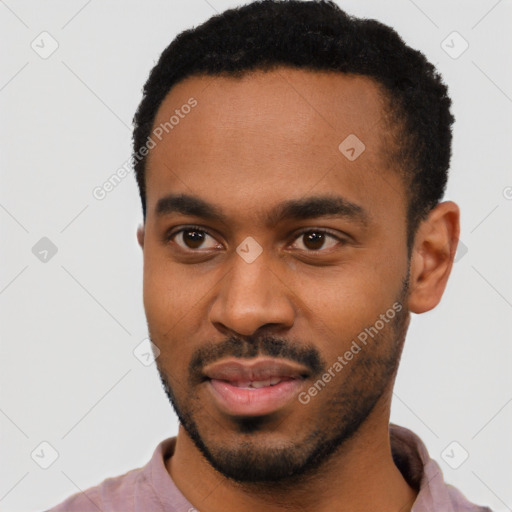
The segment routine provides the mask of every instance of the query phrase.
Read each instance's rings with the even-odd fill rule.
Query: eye
[[[336,242],[339,243],[343,243],[343,240],[337,236],[325,230],[317,229],[309,229],[298,234],[298,240],[302,240],[302,244],[304,248],[299,247],[300,250],[314,251],[318,251],[320,249],[329,249],[336,246]],[[331,243],[328,244],[328,248],[323,246],[330,237]],[[334,241],[335,243],[331,242]]]
[[[194,251],[199,249],[208,250],[222,247],[222,245],[216,242],[215,238],[205,230],[198,226],[188,226],[172,233],[165,237],[165,242],[167,243],[174,240],[177,245],[183,250]],[[330,249],[344,242],[341,238],[325,230],[319,229],[310,229],[297,233],[295,240],[302,240],[298,247],[291,247],[293,248],[305,251],[318,251],[322,249]],[[206,244],[210,238],[210,245]]]
[[[185,250],[193,250],[202,248],[207,250],[219,247],[219,245],[211,235],[206,231],[196,226],[189,226],[173,233],[166,237],[166,241],[168,242],[176,238],[176,242],[178,246]],[[209,238],[215,242],[209,246],[204,247],[203,245]]]

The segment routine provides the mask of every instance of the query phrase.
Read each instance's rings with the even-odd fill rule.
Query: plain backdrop
[[[119,0],[25,1],[8,0],[0,3],[0,138],[0,219],[2,238],[0,269],[1,337],[0,360],[0,511],[32,512],[51,507],[72,494],[147,463],[158,442],[177,433],[177,420],[160,384],[155,365],[145,366],[134,354],[144,350],[147,330],[142,300],[142,253],[134,237],[142,216],[135,180],[131,173],[102,201],[91,193],[129,159],[131,147],[131,120],[141,97],[141,89],[160,53],[177,34],[240,2],[223,0],[124,1]],[[391,421],[416,431],[440,465],[447,481],[455,485],[472,501],[490,506],[496,511],[512,510],[512,387],[511,383],[512,253],[512,137],[511,1],[339,0],[348,13],[377,19],[395,28],[409,45],[424,52],[443,74],[454,103],[455,124],[451,175],[446,198],[456,201],[462,209],[462,246],[442,303],[434,311],[413,317],[396,384]],[[442,457],[445,449],[459,462],[467,457],[456,470]]]

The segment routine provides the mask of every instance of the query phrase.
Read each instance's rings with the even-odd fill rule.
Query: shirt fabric
[[[108,478],[98,485],[73,495],[47,512],[197,512],[177,487],[165,468],[165,460],[173,454],[176,441],[176,436],[161,441],[156,448],[150,461],[144,466],[116,477]],[[470,503],[460,491],[452,485],[445,483],[440,466],[430,457],[424,444],[418,436],[408,429],[391,423],[389,427],[391,450],[395,464],[411,487],[419,492],[410,512],[492,512],[490,508]]]

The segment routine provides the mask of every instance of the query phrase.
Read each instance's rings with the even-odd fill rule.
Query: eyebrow
[[[280,203],[264,214],[264,221],[267,226],[272,226],[287,220],[303,220],[324,217],[337,217],[354,221],[364,226],[368,226],[369,214],[362,207],[340,196],[325,195],[323,196],[313,196],[297,199],[292,199]],[[159,199],[155,207],[155,217],[161,217],[176,213],[203,218],[213,221],[217,221],[225,225],[230,225],[229,219],[219,207],[200,198],[185,194],[174,195],[170,194]]]

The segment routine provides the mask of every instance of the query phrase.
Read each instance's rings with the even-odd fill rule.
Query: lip
[[[206,366],[203,372],[209,379],[223,380],[233,382],[261,381],[277,377],[290,378],[299,378],[308,376],[309,372],[304,366],[284,360],[266,357],[262,357],[252,360],[243,360],[232,358],[215,363]]]
[[[231,359],[209,365],[204,369],[204,373],[208,378],[207,386],[220,410],[229,416],[260,416],[270,414],[281,409],[297,395],[309,373],[304,367],[291,362],[270,358],[258,358],[257,360],[245,361]],[[265,381],[278,378],[283,379],[279,383],[258,388],[246,388],[250,381]]]

